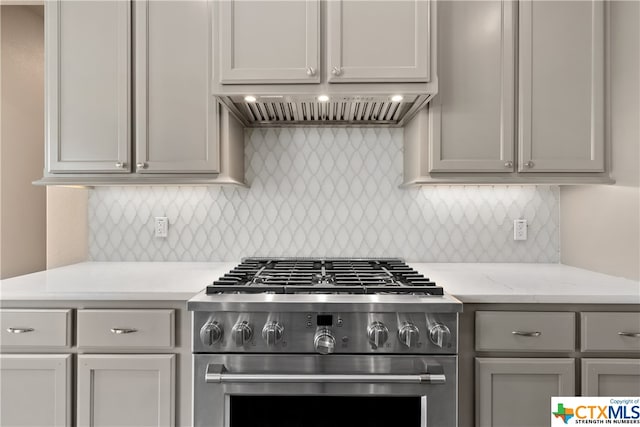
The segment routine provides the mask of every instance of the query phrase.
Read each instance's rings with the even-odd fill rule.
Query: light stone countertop
[[[640,304],[640,282],[620,278],[560,264],[432,263],[408,263],[411,267],[443,286],[446,292],[466,303],[559,303],[592,304]],[[26,275],[0,281],[0,301],[36,300],[159,300],[186,301],[214,280],[231,270],[239,262],[86,262]]]
[[[409,265],[435,282],[464,303],[555,303],[596,304],[640,304],[640,282],[560,264],[510,263],[409,263]]]
[[[21,276],[0,281],[0,300],[159,300],[186,301],[204,288],[214,280],[231,270],[238,262],[85,262]]]

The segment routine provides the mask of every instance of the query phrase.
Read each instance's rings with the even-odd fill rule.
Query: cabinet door
[[[431,137],[430,172],[514,172],[515,124],[515,58],[514,5],[511,0],[499,1],[449,1],[438,4],[438,95],[429,105]]]
[[[365,0],[333,0],[327,2],[327,19],[328,61],[326,65],[330,82],[428,82],[430,78],[430,24],[431,2],[423,0],[395,0],[391,1]]]
[[[130,169],[130,1],[46,1],[45,5],[46,15],[46,91],[47,107],[46,120],[48,171],[52,173],[94,172],[113,173],[128,173]]]
[[[0,426],[31,426],[35,427],[54,426],[59,427],[71,425],[71,355],[32,355],[14,354],[10,355],[2,354],[0,358],[0,411]]]
[[[523,358],[476,358],[476,426],[535,427],[548,425],[551,396],[573,396],[575,391],[575,359]]]
[[[106,427],[123,426],[171,426],[175,425],[174,407],[175,367],[175,355],[79,355],[77,377],[77,418],[78,426]]]
[[[218,17],[216,29],[220,42],[213,50],[219,55],[219,64],[220,82],[224,84],[255,83],[319,83],[320,21],[319,0],[288,1],[232,0],[216,2],[219,11],[213,15]]]
[[[582,359],[582,396],[640,396],[640,359]]]
[[[520,1],[519,78],[519,172],[593,172],[604,171],[604,12],[605,2],[580,0],[576,1]]]
[[[188,1],[135,1],[136,89],[136,168],[138,173],[219,173],[219,151],[217,102],[211,94],[211,68],[210,5],[206,0]]]

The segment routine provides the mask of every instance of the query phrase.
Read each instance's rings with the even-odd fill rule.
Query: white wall
[[[0,9],[1,32],[0,39],[1,63],[0,172],[0,279],[45,269],[45,189],[40,187],[35,187],[30,183],[42,176],[44,149],[44,27],[42,14],[37,6],[2,5]]]
[[[640,279],[640,29],[640,1],[617,1],[610,3],[610,53],[609,95],[610,99],[609,136],[612,147],[612,165],[613,175],[617,182],[613,186],[562,187],[560,195],[561,201],[561,259],[563,263],[627,278]]]

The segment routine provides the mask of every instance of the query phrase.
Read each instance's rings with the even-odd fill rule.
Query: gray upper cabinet
[[[131,138],[130,133],[130,33],[131,5],[129,1],[51,1],[46,3],[46,99],[47,105],[46,126],[48,173],[92,172],[111,173],[130,173]]]
[[[519,172],[595,172],[604,171],[604,1],[577,1],[553,1],[549,2],[521,1],[519,15],[520,33],[519,48]]]
[[[326,71],[330,82],[429,82],[430,76],[429,54],[430,50],[430,1],[421,0],[370,1],[332,0],[327,2],[327,56]]]
[[[213,56],[214,50],[212,34],[213,2],[205,0],[129,1],[52,0],[45,3],[46,102],[47,164],[43,178],[37,184],[52,185],[99,185],[140,183],[163,184],[172,183],[189,184],[244,183],[244,168],[237,165],[244,162],[244,139],[235,122],[212,94]],[[225,119],[225,130],[221,124],[221,117]]]
[[[135,2],[136,97],[135,104],[136,126],[136,172],[143,173],[219,173],[219,143],[217,127],[218,105],[214,97],[210,96],[211,70],[210,4],[206,0],[192,1],[153,1],[141,0]]]
[[[434,183],[487,184],[527,183],[543,184],[613,183],[606,164],[604,129],[604,100],[605,2],[596,0],[548,1],[469,1],[439,2],[437,10],[437,39],[438,94],[404,129],[404,186]]]
[[[318,83],[320,79],[319,67],[320,61],[320,0],[286,1],[259,1],[225,0],[215,3],[215,13],[217,25],[213,28],[219,41],[214,48],[218,52],[220,80],[221,84],[264,83]]]
[[[429,104],[431,138],[430,172],[514,172],[515,122],[514,112],[515,108],[515,9],[513,1],[502,1],[447,1],[438,3],[438,47],[439,91],[435,99]]]

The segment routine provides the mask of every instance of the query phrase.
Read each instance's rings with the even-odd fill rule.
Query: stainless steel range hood
[[[311,125],[315,126],[324,125],[338,126],[343,125],[351,125],[370,126],[374,125],[401,126],[412,117],[431,97],[426,95],[403,95],[401,99],[388,95],[361,95],[353,96],[339,95],[329,96],[325,99],[314,95],[281,95],[245,96],[239,95],[217,96],[234,114],[245,126],[252,127],[292,126]]]

